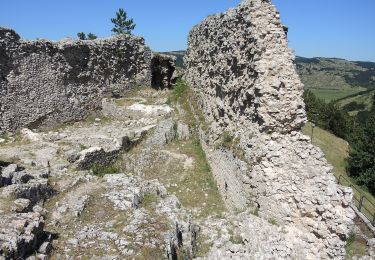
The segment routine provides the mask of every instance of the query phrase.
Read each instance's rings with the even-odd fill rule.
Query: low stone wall
[[[104,95],[121,96],[129,90],[138,86],[151,86],[152,77],[151,70],[151,58],[152,54],[149,48],[145,46],[143,38],[127,35],[114,36],[106,39],[86,40],[65,40],[54,42],[45,40],[29,41],[22,40],[12,29],[0,28],[0,132],[13,131],[22,127],[35,128],[41,126],[49,126],[64,122],[83,119],[90,111],[101,108],[101,99]]]
[[[310,138],[299,132],[306,119],[302,96],[303,86],[293,65],[294,55],[288,47],[285,27],[280,23],[279,14],[269,0],[244,0],[239,6],[224,13],[211,16],[192,29],[189,36],[189,43],[185,61],[186,68],[185,79],[191,87],[204,114],[208,130],[202,136],[201,140],[222,196],[228,207],[234,209],[251,209],[259,216],[279,225],[300,245],[301,250],[300,254],[303,259],[340,259],[345,257],[345,241],[353,223],[354,214],[350,207],[351,190],[337,185],[332,170],[321,151],[310,143]],[[280,258],[293,258],[293,254],[287,255],[280,254]]]

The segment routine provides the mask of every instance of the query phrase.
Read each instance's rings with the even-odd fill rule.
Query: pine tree
[[[131,32],[136,26],[136,24],[134,24],[133,19],[127,19],[127,13],[123,10],[125,9],[120,8],[116,13],[116,18],[112,18],[111,21],[114,25],[113,29],[111,30],[116,34],[131,34]]]
[[[97,36],[94,34],[90,32],[91,33],[88,33],[87,37],[90,41],[91,40],[97,39]]]
[[[86,40],[87,39],[85,33],[83,32],[79,32],[78,34],[77,32],[77,37],[81,40]]]

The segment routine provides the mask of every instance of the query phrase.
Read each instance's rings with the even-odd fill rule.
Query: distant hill
[[[163,52],[161,53],[164,54],[171,55],[176,57],[177,58],[176,62],[176,66],[179,67],[183,68],[183,58],[186,52],[185,50],[181,50],[179,51]]]
[[[308,88],[340,89],[351,88],[367,88],[365,89],[375,88],[375,63],[370,62],[350,61],[342,59],[332,58],[310,58],[296,57],[296,61],[297,69],[303,82],[305,83]]]
[[[340,99],[347,96],[351,96],[357,93],[371,89],[375,89],[375,63],[370,62],[352,61],[334,58],[310,58],[296,57],[296,67],[302,81],[305,85],[305,87],[310,89],[319,97],[328,101]]]
[[[340,105],[348,112],[353,115],[360,113],[364,111],[370,110],[372,102],[372,98],[375,93],[375,63],[371,62],[351,61],[333,58],[310,58],[296,57],[296,67],[302,81],[305,85],[305,87],[310,89],[315,95],[327,101],[335,100]]]
[[[336,58],[325,58],[321,57],[311,58],[297,57],[295,62],[297,71],[306,88],[310,89],[315,95],[329,102],[335,100],[349,112],[355,114],[361,111],[370,109],[372,96],[375,94],[375,62],[350,61]],[[164,54],[172,55],[177,57],[177,67],[183,67],[183,57],[187,51],[181,50],[179,51],[164,52]]]

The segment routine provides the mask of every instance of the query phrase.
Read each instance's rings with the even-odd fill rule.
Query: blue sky
[[[114,16],[116,10],[120,7],[124,8],[137,25],[134,34],[145,36],[146,42],[153,50],[160,51],[185,49],[188,32],[192,26],[198,23],[209,14],[224,11],[239,4],[240,0],[110,0],[1,0],[0,7],[0,26],[12,27],[25,39],[45,38],[56,40],[69,36],[74,38],[79,31],[92,32],[100,36],[111,36],[111,25],[110,18]],[[354,60],[362,60],[375,61],[375,0],[272,0],[281,13],[282,20],[289,28],[289,40],[291,48],[295,49],[297,55],[308,57],[322,56],[327,57],[336,57]]]

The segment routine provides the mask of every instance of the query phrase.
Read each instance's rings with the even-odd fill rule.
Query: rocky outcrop
[[[48,174],[29,173],[22,168],[15,164],[0,163],[0,179],[1,183],[0,188],[0,217],[0,258],[5,256],[5,259],[20,259],[37,251],[48,235],[44,230],[44,218],[43,214],[44,210],[36,204],[44,201],[52,195],[53,191],[48,182]]]
[[[6,257],[4,259],[22,259],[26,256],[36,251],[43,236],[44,220],[43,216],[36,212],[31,212],[29,213],[19,213],[9,216],[5,215],[0,218],[1,235],[0,238],[0,257]]]
[[[151,86],[151,51],[146,47],[142,38],[128,35],[120,35],[105,39],[88,40],[84,41],[76,40],[64,40],[57,42],[44,40],[30,41],[22,40],[13,30],[0,28],[0,132],[7,131],[12,131],[24,126],[31,128],[82,119],[91,111],[100,108],[103,95],[121,96],[127,91],[138,86]]]
[[[281,226],[292,244],[298,244],[298,258],[310,259],[343,258],[345,254],[345,241],[350,231],[354,215],[349,205],[352,194],[350,189],[345,189],[337,185],[331,169],[322,152],[311,144],[309,138],[299,132],[306,119],[302,97],[303,87],[293,65],[294,56],[288,47],[286,34],[279,18],[279,14],[269,0],[244,0],[239,6],[224,13],[211,16],[192,29],[189,36],[189,44],[185,60],[186,69],[185,78],[191,87],[204,114],[207,124],[201,132],[201,140],[222,196],[229,208],[242,210],[251,209],[262,217]],[[292,258],[296,256],[291,251],[280,249],[283,253],[278,254],[276,249],[272,255],[276,258]],[[248,242],[246,250],[253,255],[264,255],[256,245]],[[236,257],[236,254],[227,253],[225,258]]]

